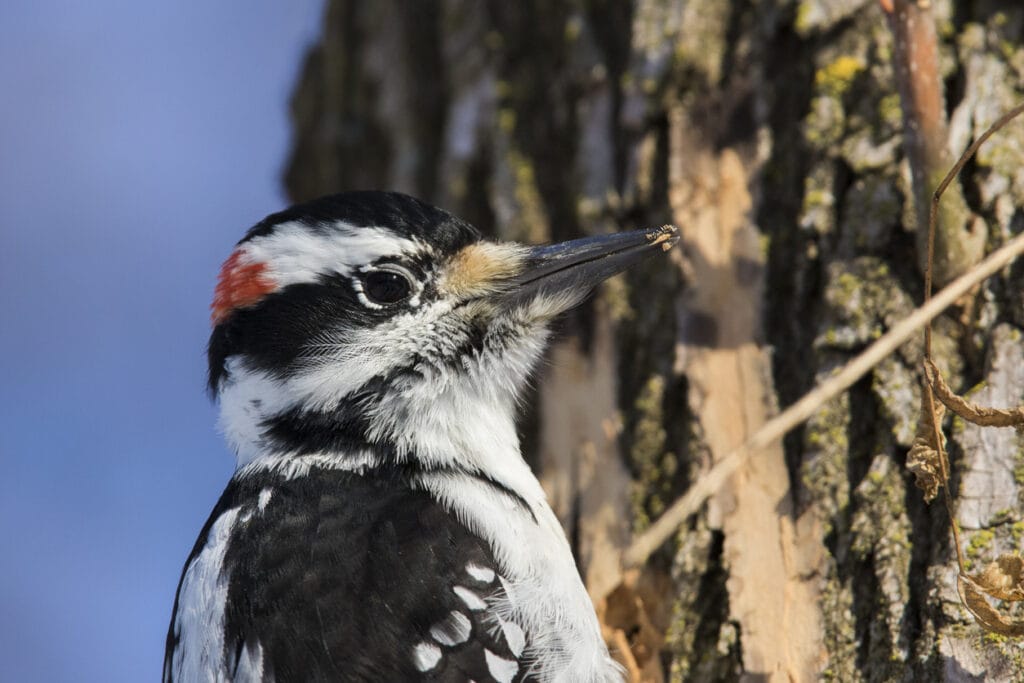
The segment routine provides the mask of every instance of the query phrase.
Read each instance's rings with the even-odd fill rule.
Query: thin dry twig
[[[922,389],[924,399],[926,415],[922,415],[921,420],[928,422],[932,431],[932,439],[936,446],[937,461],[940,472],[940,483],[943,494],[943,500],[951,526],[958,567],[961,575],[965,572],[965,560],[962,549],[962,545],[959,525],[957,521],[948,485],[950,469],[948,458],[944,446],[944,439],[941,429],[941,411],[935,406],[932,388],[929,384],[925,383]],[[926,330],[930,328],[930,321],[926,326]]]
[[[922,272],[929,271],[939,284],[943,285],[967,271],[984,256],[987,237],[984,223],[972,214],[958,185],[950,186],[940,210],[929,213],[929,200],[953,159],[948,149],[948,127],[943,82],[939,65],[939,43],[931,4],[906,0],[893,0],[884,6],[893,38],[892,63],[903,115],[903,144],[912,174],[912,189],[919,263]],[[924,249],[926,239],[933,245],[929,252]]]
[[[1024,621],[1004,617],[988,602],[986,595],[1002,600],[1017,601],[1024,599],[1024,564],[1017,553],[1003,553],[983,573],[971,576],[967,574],[959,528],[949,491],[949,465],[939,425],[940,415],[933,402],[933,393],[948,408],[964,419],[983,427],[1004,427],[1024,424],[1024,408],[1000,409],[978,406],[958,395],[950,389],[932,359],[931,322],[925,325],[925,350],[923,368],[925,379],[922,395],[926,398],[919,424],[931,423],[933,451],[920,449],[916,455],[933,459],[917,469],[931,470],[937,462],[942,478],[936,483],[942,488],[944,501],[953,534],[958,566],[958,590],[962,603],[981,627],[988,631],[1008,636],[1024,636]],[[925,274],[925,304],[929,304],[932,288],[932,276],[937,214],[939,203],[944,191],[985,141],[1024,110],[1023,103],[1004,114],[969,147],[937,187],[932,199],[927,246],[928,253]],[[936,482],[920,475],[916,484],[924,491],[926,500],[934,499]]]
[[[625,566],[634,567],[642,564],[752,455],[781,439],[786,433],[806,420],[826,402],[842,393],[913,336],[935,317],[981,282],[1005,267],[1024,251],[1024,233],[1015,237],[968,272],[955,280],[839,370],[777,416],[767,422],[746,442],[719,461],[642,534],[638,535],[624,553],[623,560]]]

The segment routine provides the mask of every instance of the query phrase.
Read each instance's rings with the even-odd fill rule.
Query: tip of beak
[[[646,234],[648,240],[650,245],[661,245],[663,251],[668,251],[680,240],[679,230],[673,225],[664,225]]]

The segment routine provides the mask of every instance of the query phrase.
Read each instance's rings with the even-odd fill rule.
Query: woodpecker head
[[[516,397],[541,353],[552,318],[581,301],[599,282],[677,240],[675,228],[599,236],[539,248],[485,241],[473,227],[450,214],[405,195],[380,192],[352,192],[322,198],[270,216],[251,229],[223,265],[212,306],[213,330],[209,345],[209,386],[221,402],[221,424],[242,465],[259,460],[335,454],[373,462],[383,458],[423,461],[446,467],[481,450],[515,447],[514,416]]]

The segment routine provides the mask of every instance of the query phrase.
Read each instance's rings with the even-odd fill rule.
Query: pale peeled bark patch
[[[738,155],[729,148],[718,154],[689,138],[689,127],[680,109],[671,116],[670,196],[674,221],[683,231],[684,274],[690,288],[677,361],[689,380],[689,401],[714,460],[721,458],[744,442],[769,418],[774,407],[770,360],[760,345],[763,271],[757,232],[749,220],[748,175]],[[778,444],[751,458],[709,506],[709,521],[724,531],[724,558],[730,574],[727,583],[732,617],[739,623],[743,640],[743,663],[746,674],[765,676],[767,681],[816,681],[826,662],[820,606],[821,565],[825,556],[820,525],[812,513],[796,518],[782,444]]]
[[[578,557],[588,590],[592,596],[605,596],[620,581],[619,556],[629,540],[629,488],[631,479],[618,453],[615,366],[616,352],[611,322],[603,315],[597,322],[590,355],[581,353],[577,339],[571,338],[555,344],[551,351],[549,371],[541,383],[540,398],[544,416],[540,437],[540,478],[554,510],[565,528],[570,529],[577,521],[572,518],[578,513],[580,528],[575,531],[579,540]]]
[[[625,669],[630,683],[661,683],[664,679],[660,655],[673,602],[664,597],[673,593],[669,578],[656,572],[634,570],[623,575],[620,559],[630,540],[632,478],[619,453],[618,440],[621,427],[617,403],[616,360],[617,354],[613,322],[597,302],[601,314],[596,319],[589,353],[582,352],[577,338],[569,338],[552,346],[548,372],[539,388],[543,419],[541,427],[539,477],[564,528],[573,530],[576,556],[588,591],[595,604],[604,637],[612,655]]]

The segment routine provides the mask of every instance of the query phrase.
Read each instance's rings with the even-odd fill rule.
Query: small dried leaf
[[[625,571],[618,586],[596,604],[596,609],[603,636],[615,658],[626,668],[628,682],[633,683],[661,680],[660,676],[652,675],[652,671],[660,668],[660,656],[665,640],[665,631],[654,622],[658,619],[652,612],[657,606],[655,597],[664,591],[657,582],[660,578],[667,583],[668,578],[653,572],[642,572],[634,569]]]
[[[1007,427],[1024,425],[1024,407],[1001,409],[979,406],[966,400],[952,391],[933,362],[927,358],[924,363],[926,379],[932,387],[935,395],[947,407],[957,415],[970,422],[980,426]]]
[[[960,574],[958,578],[958,590],[962,602],[975,618],[978,624],[987,631],[1007,636],[1024,636],[1024,621],[1011,619],[1003,616],[993,607],[989,604],[985,597],[984,592],[968,575]]]
[[[1024,601],[1024,558],[1015,553],[1004,553],[993,562],[987,565],[981,572],[970,577],[973,582],[985,593],[997,599],[1009,601]]]
[[[935,440],[936,431],[935,426],[941,421],[944,411],[942,404],[935,404],[935,416],[929,412],[926,392],[922,391],[920,414],[915,435],[907,459],[907,467],[915,476],[915,485],[923,491],[926,502],[931,502],[937,495],[940,486],[944,484],[942,473],[941,456]]]

